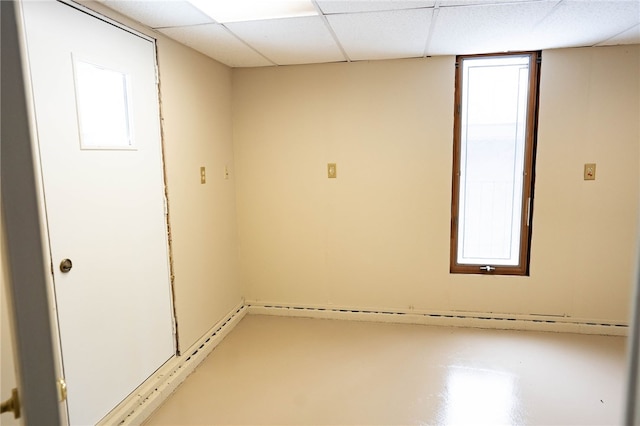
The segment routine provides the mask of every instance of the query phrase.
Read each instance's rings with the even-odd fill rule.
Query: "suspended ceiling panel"
[[[560,3],[555,9],[553,13],[538,25],[532,37],[544,47],[555,47],[558,40],[563,40],[564,47],[592,46],[619,33],[621,28],[626,30],[638,23],[640,15],[640,1],[610,2],[604,7],[598,2],[584,1],[580,2],[574,1]]]
[[[345,61],[345,58],[321,16],[310,17],[290,18],[269,20],[237,22],[225,24],[233,33],[278,65]]]
[[[443,8],[446,7],[471,6],[483,5],[515,3],[521,3],[541,1],[547,1],[545,0],[483,0],[447,0],[439,2],[439,6]],[[553,0],[554,3],[558,3],[559,0]],[[590,0],[576,0],[579,1],[592,1]]]
[[[223,23],[217,22],[186,1],[128,0],[99,0],[109,7],[142,23],[231,67],[244,67],[416,57],[436,55],[448,55],[622,44],[640,43],[640,0],[336,0],[311,0],[318,16]],[[92,0],[78,0],[90,4]]]
[[[348,0],[342,1],[326,0],[317,1],[317,3],[324,14],[340,14],[379,11],[384,11],[423,8],[432,8],[435,4],[435,0],[388,1],[378,1]]]
[[[109,0],[102,2],[107,6],[123,14],[152,28],[159,28],[173,26],[189,26],[207,23],[213,23],[214,20],[186,1],[161,0],[147,1],[136,1]]]
[[[342,45],[348,56],[351,60],[368,60],[419,57],[423,57],[429,32],[433,8],[397,10],[382,12],[375,12],[331,15],[327,16],[328,21]],[[377,31],[362,31],[367,28],[377,28]]]
[[[630,44],[640,44],[640,24],[630,29],[619,34],[599,44],[600,45],[607,45]]]
[[[206,24],[189,27],[176,27],[159,29],[159,31],[171,38],[176,40],[190,47],[231,67],[253,67],[274,65],[273,63],[265,58],[235,36],[226,28],[219,24]]]
[[[426,51],[427,55],[445,55],[454,52],[469,54],[531,49],[536,48],[529,43],[529,35],[535,24],[544,18],[554,7],[556,1],[541,1],[539,2],[527,2],[496,5],[477,5],[462,7],[454,7],[440,8],[431,39]]]

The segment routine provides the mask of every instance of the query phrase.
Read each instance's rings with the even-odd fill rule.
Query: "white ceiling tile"
[[[224,27],[184,0],[97,0],[107,6],[211,57],[232,67],[242,67],[345,61],[341,47],[351,60],[371,60],[436,55],[450,55],[602,45],[631,44],[640,43],[640,0],[316,0],[317,7],[327,16],[228,23]]]
[[[440,7],[465,6],[479,5],[512,3],[533,2],[542,1],[540,0],[442,0],[438,3]],[[557,4],[560,0],[555,0]]]
[[[535,30],[531,37],[539,42],[542,48],[569,47],[592,46],[610,39],[620,33],[622,29],[628,29],[640,22],[640,0],[594,0],[590,1],[566,0],[559,5]]]
[[[413,9],[382,12],[330,15],[326,17],[344,49],[351,60],[372,60],[423,56],[431,22],[433,9]]]
[[[541,21],[553,8],[557,4],[556,0],[546,1],[541,1],[440,8],[434,24],[433,33],[427,52],[428,55],[466,54],[489,53],[507,51],[536,49],[535,42],[530,39],[531,31],[537,22]]]
[[[188,0],[198,8],[213,18],[219,23],[239,22],[244,21],[273,19],[293,17],[312,16],[317,16],[318,12],[311,0],[231,0],[223,1],[201,0]]]
[[[233,33],[278,65],[334,62],[346,60],[321,17],[305,17],[231,23],[225,24]]]
[[[212,19],[186,1],[167,0],[145,1],[130,0],[126,1],[120,0],[108,0],[100,2],[112,9],[152,28],[156,28],[178,26],[195,25],[214,22]]]
[[[640,44],[640,24],[638,24],[628,30],[621,33],[599,44],[600,45],[607,45],[630,44]]]
[[[346,0],[319,0],[317,3],[323,13],[328,14],[365,12],[397,10],[405,9],[424,8],[433,7],[436,0]]]
[[[192,48],[225,64],[232,67],[245,67],[268,66],[273,64],[240,41],[232,35],[221,24],[208,24],[186,27],[165,28],[159,31],[173,39]]]

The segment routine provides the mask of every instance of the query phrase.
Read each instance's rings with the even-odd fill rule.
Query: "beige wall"
[[[238,220],[242,279],[247,300],[282,303],[428,311],[461,311],[557,315],[612,322],[627,322],[637,227],[639,182],[640,46],[551,50],[543,53],[537,175],[530,278],[449,274],[449,258],[454,72],[454,57],[233,70],[233,124],[237,177]],[[582,181],[582,167],[585,162],[597,162],[597,181]],[[326,163],[337,162],[339,179],[326,179]]]
[[[176,306],[181,350],[189,347],[245,296],[249,300],[299,304],[438,311],[463,311],[563,315],[594,320],[621,322],[627,321],[639,191],[639,46],[574,49],[543,52],[536,196],[530,277],[455,276],[448,273],[454,64],[453,57],[233,70],[124,18],[101,5],[89,2],[91,7],[158,38],[165,153],[173,243]],[[582,182],[582,166],[586,161],[598,163],[598,180]],[[338,163],[338,180],[326,179],[326,162]],[[208,183],[200,185],[199,167],[207,167]],[[224,180],[224,166],[229,167],[230,179]]]
[[[238,256],[231,117],[231,69],[201,54],[126,18],[94,2],[82,2],[88,6],[157,39],[157,43],[163,123],[163,136],[173,250],[173,262],[175,278],[174,294],[180,349],[185,350],[200,338],[242,300],[238,269]],[[207,184],[200,184],[200,169],[206,166]],[[228,181],[224,177],[224,166],[229,166],[230,174]]]
[[[555,276],[561,277],[570,316],[627,320],[630,312],[636,250],[640,170],[640,45],[603,48],[570,49],[546,52],[543,58],[543,66],[538,157],[536,220],[534,243],[540,246],[532,260],[544,266],[545,279],[551,280]],[[597,179],[594,183],[581,180],[583,163],[597,162]]]
[[[161,38],[158,42],[166,168],[169,194],[175,280],[175,300],[181,349],[186,349],[235,306],[241,302],[241,292],[239,283],[235,191],[235,180],[231,125],[231,69],[168,39]],[[206,167],[207,184],[200,184],[200,167]],[[225,179],[225,165],[229,171],[229,179]]]

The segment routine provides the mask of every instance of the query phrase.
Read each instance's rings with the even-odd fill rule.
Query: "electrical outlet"
[[[337,168],[336,163],[328,163],[327,167],[328,177],[329,178],[337,178]]]
[[[205,167],[200,167],[200,172],[201,184],[205,184],[206,182],[206,172]]]
[[[584,180],[595,180],[596,174],[596,164],[594,163],[588,163],[584,165]]]

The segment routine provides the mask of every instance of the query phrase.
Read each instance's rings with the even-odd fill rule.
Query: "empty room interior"
[[[110,1],[14,2],[31,111],[36,203],[42,232],[43,279],[51,325],[51,364],[58,384],[60,424],[212,425],[217,424],[623,424],[630,383],[629,356],[636,274],[640,188],[640,0],[497,0],[298,0],[280,3],[293,7],[293,14],[258,15],[258,5],[240,2],[245,11],[206,11],[217,2]],[[19,312],[20,242],[4,186],[12,184],[3,174],[2,333],[2,401],[17,387],[26,397],[22,419],[2,413],[2,425],[30,424],[29,391],[20,388],[20,351],[25,325],[10,315]],[[130,147],[114,147],[88,130],[91,98],[111,95],[90,86],[103,74],[124,88]],[[55,55],[62,39],[78,44],[93,24],[104,27],[105,45],[136,45],[130,56],[151,70],[116,73],[117,65],[99,65],[100,40]],[[118,184],[131,193],[112,202],[104,224],[84,204],[103,205],[78,191],[122,193]],[[148,193],[147,180],[158,189],[157,230],[136,205]],[[103,243],[82,227],[124,229],[141,215],[126,237]],[[142,79],[151,85],[150,125],[139,113]],[[158,147],[147,150],[138,132],[148,125]],[[162,267],[142,256],[149,253],[139,240],[159,249]],[[67,124],[56,115],[69,106],[69,132],[47,136]],[[144,279],[153,285],[154,293],[132,290]],[[118,65],[126,50],[118,46],[108,60]],[[71,158],[86,165],[54,167]],[[504,125],[499,104],[510,102]],[[130,340],[117,340],[136,328],[142,330]],[[159,273],[160,281],[145,277],[146,270]],[[495,68],[498,78],[481,79]],[[148,170],[134,154],[149,159]],[[67,179],[85,185],[67,187]]]

